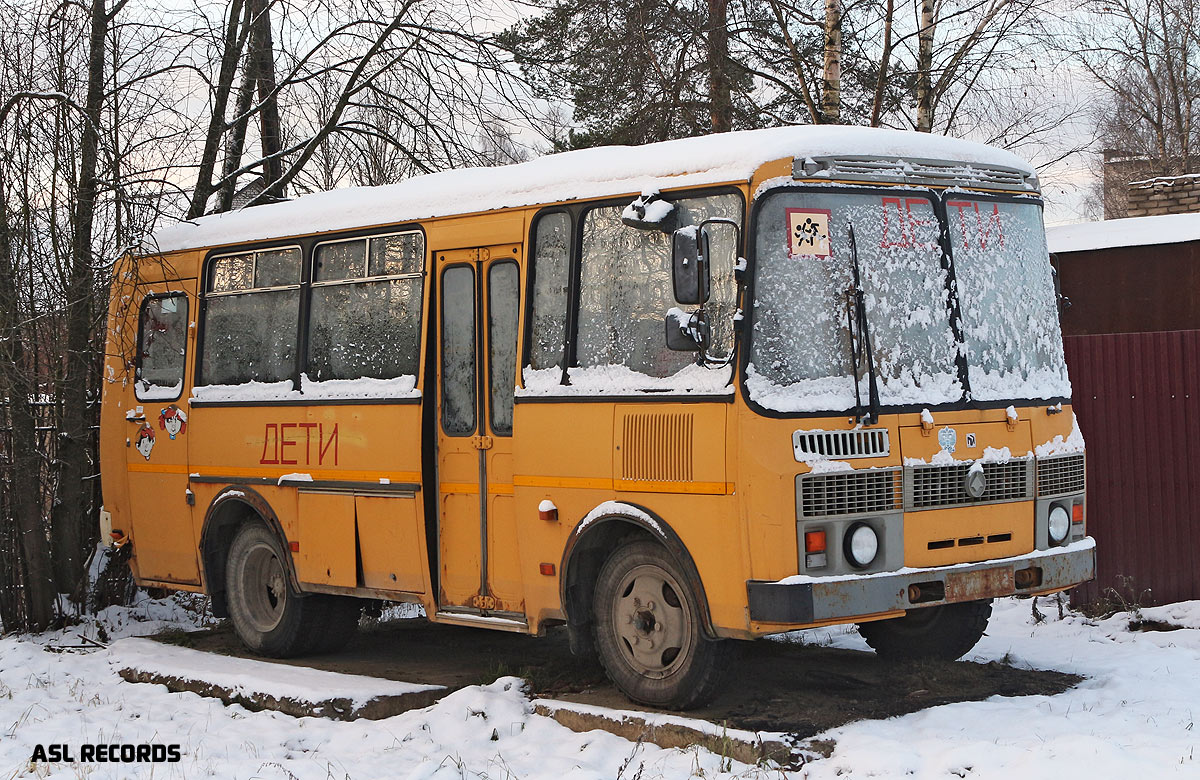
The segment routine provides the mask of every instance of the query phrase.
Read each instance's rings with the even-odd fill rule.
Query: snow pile
[[[1046,228],[1049,251],[1053,253],[1065,253],[1124,247],[1150,246],[1200,240],[1200,213],[1191,213],[1118,219],[1058,226]]]
[[[459,690],[430,707],[379,721],[342,722],[250,711],[187,693],[170,694],[162,686],[125,684],[114,673],[121,646],[88,654],[46,652],[42,646],[70,634],[48,634],[33,641],[0,638],[0,767],[10,776],[35,775],[27,762],[36,744],[93,742],[180,744],[183,759],[177,764],[37,765],[35,776],[109,778],[143,777],[302,778],[479,778],[552,777],[584,780],[620,778],[802,778],[806,780],[1006,778],[1029,780],[1086,780],[1115,777],[1180,778],[1200,776],[1196,752],[1200,734],[1194,726],[1200,701],[1200,601],[1143,610],[1143,616],[1182,626],[1178,631],[1130,632],[1128,613],[1097,622],[1069,612],[1063,621],[1042,597],[1047,622],[1034,623],[1029,600],[998,600],[987,633],[968,659],[1079,674],[1088,678],[1077,687],[1057,696],[1003,697],[938,706],[898,718],[850,723],[818,736],[836,742],[834,753],[793,773],[732,763],[704,750],[665,750],[596,731],[580,735],[532,712],[532,704],[516,677]],[[864,651],[867,646],[849,626],[790,633],[787,639]]]
[[[653,394],[728,395],[733,393],[729,368],[710,369],[693,364],[668,377],[654,377],[634,371],[623,365],[572,367],[568,372],[571,385],[562,385],[562,368],[533,369],[527,366],[523,370],[524,387],[516,389],[516,397],[550,397]]]
[[[239,694],[264,694],[274,698],[317,703],[336,697],[351,700],[354,709],[360,708],[375,698],[435,690],[441,686],[415,684],[240,658],[234,658],[163,644],[145,639],[129,638],[113,643],[109,652],[110,663],[114,669],[131,668],[141,671],[204,681]]]
[[[142,248],[147,254],[241,242],[288,237],[308,231],[329,232],[448,215],[637,192],[649,192],[665,187],[689,187],[748,179],[762,163],[785,158],[877,154],[889,159],[948,159],[1033,173],[1029,164],[1009,152],[975,142],[914,132],[861,127],[826,125],[786,127],[732,132],[631,147],[602,147],[549,155],[517,165],[453,170],[416,177],[390,186],[349,188],[303,196],[293,201],[250,208],[178,223],[158,231]]]

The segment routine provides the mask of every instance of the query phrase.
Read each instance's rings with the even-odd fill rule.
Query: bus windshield
[[[886,406],[931,405],[957,402],[965,396],[955,362],[960,349],[967,356],[970,397],[980,400],[1070,397],[1039,205],[947,196],[948,229],[965,342],[960,347],[951,328],[946,267],[939,239],[940,221],[931,195],[909,191],[780,191],[765,198],[758,217],[753,339],[746,381],[751,398],[762,407],[778,412],[812,412],[850,409],[855,404],[846,295],[852,272],[848,233],[854,226],[881,401]],[[859,376],[860,392],[865,397],[867,379]]]
[[[846,292],[853,276],[848,234],[853,224],[882,405],[937,404],[957,401],[964,395],[956,367],[957,345],[949,321],[947,271],[943,268],[938,223],[933,201],[927,195],[908,192],[783,191],[766,197],[758,217],[754,313],[754,334],[746,383],[752,399],[765,408],[786,413],[850,409],[855,403],[854,379],[850,375],[850,338]],[[860,376],[861,392],[866,397],[866,377]]]
[[[949,194],[946,201],[950,242],[957,281],[968,365],[968,379],[972,397],[981,400],[1070,397],[1070,393],[1041,210],[1037,204],[979,200]]]

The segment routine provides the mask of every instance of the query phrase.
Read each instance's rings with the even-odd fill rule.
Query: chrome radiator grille
[[[802,517],[821,517],[890,512],[897,510],[900,503],[901,469],[864,469],[852,471],[805,475],[799,478],[799,497]]]
[[[1037,493],[1039,497],[1058,495],[1082,492],[1085,488],[1085,462],[1083,453],[1071,455],[1047,458],[1037,460]]]
[[[1033,496],[1033,460],[1013,460],[1008,462],[983,463],[983,467],[986,478],[986,488],[982,496],[973,499],[966,491],[965,478],[972,464],[966,463],[943,466],[923,466],[911,467],[905,470],[904,496],[904,508],[914,510],[957,506],[967,504],[998,502],[1027,499]]]

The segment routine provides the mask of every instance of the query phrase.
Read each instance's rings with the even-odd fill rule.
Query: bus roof
[[[457,169],[415,177],[393,185],[341,189],[307,195],[291,200],[176,223],[159,230],[142,246],[143,253],[152,254],[369,227],[446,216],[655,190],[749,180],[762,164],[784,158],[877,157],[893,160],[943,160],[1012,169],[1032,176],[1029,164],[1012,153],[979,143],[916,132],[863,127],[857,126],[795,126],[734,132],[635,146],[598,147],[544,156],[527,162],[502,167]]]

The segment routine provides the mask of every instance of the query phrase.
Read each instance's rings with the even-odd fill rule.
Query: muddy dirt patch
[[[687,714],[734,728],[792,733],[803,738],[854,720],[888,718],[951,702],[981,700],[991,696],[1054,695],[1076,685],[1083,678],[1061,672],[1018,669],[1001,663],[943,662],[888,663],[870,653],[806,645],[793,642],[763,640],[740,644],[722,692],[711,705]],[[479,629],[431,624],[421,617],[378,624],[362,631],[345,650],[336,654],[280,661],[287,664],[454,688],[490,682],[500,676],[515,675],[529,680],[533,694],[619,709],[638,710],[607,682],[600,667],[577,660],[569,651],[565,632],[555,630],[542,639]],[[163,634],[158,639],[210,652],[249,657],[232,630],[226,626],[200,632]]]

